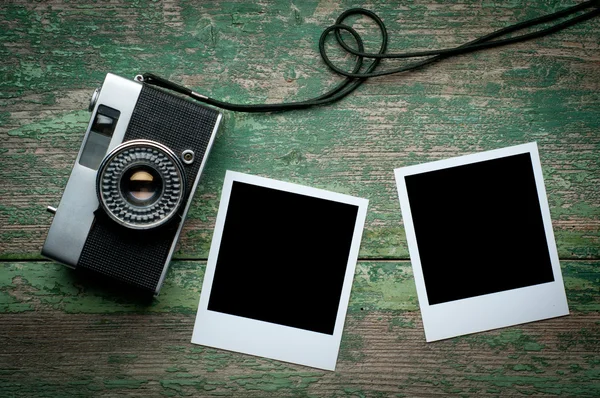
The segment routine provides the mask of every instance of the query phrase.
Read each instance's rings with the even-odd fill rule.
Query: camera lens
[[[153,204],[160,196],[163,187],[162,180],[159,173],[152,167],[147,165],[140,165],[129,168],[122,176],[120,186],[121,192],[126,200],[131,204],[135,206],[147,206]]]
[[[149,229],[165,224],[175,217],[184,202],[185,189],[186,185],[183,165],[177,156],[168,148],[161,144],[146,140],[133,140],[124,143],[117,147],[104,158],[98,170],[96,186],[99,202],[109,217],[121,225],[133,229]]]

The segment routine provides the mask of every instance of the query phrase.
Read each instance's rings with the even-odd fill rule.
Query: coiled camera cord
[[[386,53],[388,42],[388,34],[384,23],[374,12],[360,8],[356,8],[345,11],[337,19],[335,24],[325,29],[319,40],[319,52],[326,65],[335,72],[346,77],[344,81],[323,95],[304,101],[274,104],[234,104],[211,98],[151,73],[145,73],[138,79],[145,83],[165,88],[186,95],[199,101],[223,109],[240,112],[270,112],[303,109],[332,103],[343,98],[355,90],[368,78],[410,71],[448,57],[529,40],[551,34],[600,15],[600,0],[589,0],[575,6],[544,16],[518,23],[501,29],[457,47],[445,49],[394,54]],[[381,34],[381,45],[378,53],[365,53],[362,37],[350,26],[343,24],[344,20],[353,15],[363,15],[373,20],[379,27]],[[332,63],[325,50],[325,41],[332,31],[341,48],[357,57],[355,65],[351,72],[344,71]],[[493,40],[510,33],[545,23],[552,22],[579,12],[590,8],[594,9],[538,31],[503,39]],[[422,57],[430,57],[410,64],[389,70],[375,71],[381,59],[396,59]],[[356,42],[357,50],[347,45],[341,37],[341,31],[349,32]],[[365,58],[374,59],[361,73]]]

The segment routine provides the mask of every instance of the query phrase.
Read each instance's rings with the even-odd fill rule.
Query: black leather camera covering
[[[176,237],[178,228],[187,202],[191,199],[192,188],[197,176],[219,114],[217,111],[175,96],[160,90],[144,85],[142,89],[123,140],[124,142],[136,139],[152,140],[166,145],[177,155],[188,149],[194,150],[196,160],[190,165],[184,165],[187,183],[183,204],[179,211],[180,216],[166,225],[150,230],[133,230],[119,225],[113,221],[99,208],[97,212],[77,266],[97,272],[154,292],[157,287],[172,245]]]

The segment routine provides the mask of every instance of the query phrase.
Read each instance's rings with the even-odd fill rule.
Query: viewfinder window
[[[79,162],[83,166],[97,170],[107,151],[118,120],[120,115],[119,111],[103,105],[99,105],[81,156]]]

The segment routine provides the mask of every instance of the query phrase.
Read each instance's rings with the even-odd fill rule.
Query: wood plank
[[[409,262],[359,262],[336,372],[330,372],[189,344],[205,265],[200,262],[176,262],[161,295],[150,307],[125,294],[118,295],[115,287],[108,289],[65,268],[46,262],[4,263],[0,278],[0,340],[0,389],[4,396],[152,396],[242,396],[246,397],[319,396],[395,396],[428,397],[450,394],[456,396],[517,396],[534,395],[594,396],[599,394],[600,334],[600,299],[597,293],[600,261],[562,261],[571,312],[570,316],[430,343],[425,343]]]
[[[180,313],[186,315],[195,314],[197,308],[206,262],[190,261],[176,261],[171,266],[159,297],[150,301],[140,298],[139,292],[133,292],[109,279],[104,280],[78,272],[52,262],[3,262],[0,277],[0,313],[17,313],[35,311],[58,311],[66,313],[120,313],[124,312],[145,313]],[[361,314],[365,311],[418,311],[418,301],[410,261],[358,261],[349,308],[350,313]],[[563,260],[561,264],[570,310],[577,312],[600,312],[600,296],[598,290],[600,271],[598,260]],[[249,266],[258,260],[248,259]]]
[[[371,200],[361,258],[409,258],[393,178],[392,168],[533,141],[539,144],[560,258],[589,259],[600,257],[599,181],[600,177],[600,73],[598,53],[600,46],[600,21],[599,17],[555,35],[531,42],[454,58],[413,73],[371,80],[350,97],[334,105],[309,111],[259,115],[226,113],[224,126],[218,137],[187,224],[177,258],[207,259],[225,169],[230,169],[361,196]],[[108,70],[128,77],[149,69],[214,96],[236,102],[277,102],[312,97],[339,80],[328,72],[316,52],[316,43],[322,29],[353,3],[344,1],[328,4],[311,1],[295,4],[273,1],[251,4],[241,1],[195,5],[180,1],[97,4],[52,2],[39,4],[15,1],[0,9],[2,72],[6,75],[0,82],[0,152],[0,259],[37,259],[50,221],[44,207],[58,204],[89,117],[86,111],[89,96]],[[560,8],[547,2],[498,4],[421,0],[402,6],[381,3],[370,7],[382,15],[391,33],[391,48],[397,50],[441,47],[459,44],[495,28]],[[371,45],[378,35],[364,19],[356,24]]]
[[[195,198],[180,246],[160,297],[150,303],[121,287],[40,259],[39,252],[51,220],[44,207],[58,204],[87,125],[89,96],[108,71],[128,77],[150,70],[220,99],[242,103],[274,103],[314,97],[341,80],[328,71],[316,53],[319,34],[344,10],[357,5],[351,0],[286,2],[277,0],[198,2],[181,0],[124,2],[60,1],[35,2],[15,0],[0,7],[0,278],[0,397],[108,396],[372,397],[497,396],[600,396],[600,123],[600,17],[536,41],[453,58],[411,73],[372,80],[338,104],[307,111],[258,115],[225,113],[225,119]],[[225,171],[231,169],[368,198],[370,205],[336,372],[329,372],[190,344],[190,339]],[[426,344],[392,172],[393,168],[532,141],[538,142],[571,316]],[[577,2],[416,0],[408,2],[370,2],[362,5],[380,14],[390,30],[390,50],[428,49],[455,46],[500,27],[560,9]],[[377,46],[378,34],[365,18],[353,23],[371,49]],[[350,61],[332,48],[333,56],[347,66]]]
[[[419,316],[414,312],[399,314],[387,312],[370,312],[363,317],[349,316],[336,371],[330,372],[189,344],[194,316],[177,314],[67,314],[52,312],[2,315],[2,338],[4,343],[0,349],[0,389],[4,396],[19,397],[46,396],[156,396],[243,396],[248,397],[319,396],[395,396],[430,397],[449,394],[455,396],[524,396],[531,395],[596,396],[600,393],[598,379],[599,344],[600,334],[597,314],[582,314],[428,344],[424,340]]]

